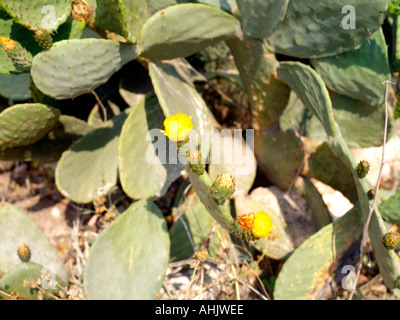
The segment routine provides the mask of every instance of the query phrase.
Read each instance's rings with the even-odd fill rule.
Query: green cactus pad
[[[122,127],[127,117],[127,113],[122,113],[98,128],[92,131],[74,143],[62,156],[57,165],[55,178],[58,189],[65,197],[79,203],[89,203],[105,195],[116,185],[118,176],[118,142]]]
[[[29,86],[30,86],[30,74],[26,73],[24,74],[12,75],[0,74],[0,94],[2,97],[16,101],[22,101],[27,100],[32,98]]]
[[[300,98],[304,105],[312,111],[322,123],[326,132],[329,137],[333,137],[338,135],[333,114],[332,105],[327,88],[318,73],[317,73],[310,67],[298,62],[282,62],[277,70],[278,76],[284,81],[288,83],[291,88],[297,95]]]
[[[53,40],[53,42],[58,42],[63,40],[74,39],[81,39],[82,36],[85,29],[86,24],[84,22],[76,20],[68,20],[68,21],[62,24],[58,29],[56,33],[52,34]]]
[[[322,196],[311,180],[306,178],[300,177],[295,184],[296,188],[302,196],[306,199],[307,203],[311,210],[317,229],[321,229],[332,222],[332,218],[328,208],[324,201]]]
[[[27,146],[10,148],[2,150],[0,148],[0,160],[21,161],[30,161],[34,159],[39,159],[51,161],[57,160],[65,150],[69,148],[74,141],[83,136],[93,129],[86,122],[71,116],[61,115],[58,121],[51,131],[44,137],[35,143]]]
[[[392,223],[400,224],[400,191],[398,191],[392,196],[386,200],[381,204],[380,203],[379,209],[384,220],[388,221]]]
[[[31,74],[34,82],[38,89],[48,96],[58,99],[69,99],[90,92],[100,85],[108,81],[110,77],[124,65],[137,57],[137,49],[134,45],[130,45],[102,39],[75,39],[73,40],[66,40],[55,43],[49,51],[43,52],[35,56],[32,65]]]
[[[17,71],[24,72],[25,72],[29,71],[32,63],[32,58],[33,60],[32,54],[28,51],[18,42],[16,42],[15,46],[13,49],[9,50],[4,49],[9,59],[14,65]]]
[[[39,140],[54,127],[57,122],[60,113],[58,109],[55,109],[42,104],[19,104],[8,108],[0,114],[0,148],[3,149],[11,147],[24,146],[34,143]]]
[[[206,129],[211,130],[213,127],[212,116],[207,106],[201,96],[196,90],[190,78],[190,69],[188,68],[186,60],[177,59],[172,61],[161,61],[149,63],[149,71],[152,82],[160,104],[166,117],[181,113],[185,114],[192,117],[193,131],[199,134]]]
[[[194,253],[203,243],[212,231],[214,219],[208,212],[194,192],[190,192],[181,204],[180,204],[173,209],[174,220],[176,220],[170,229],[171,248],[170,257],[172,261],[179,261],[190,258]],[[210,241],[209,253],[210,255],[217,250],[220,245],[215,234]],[[188,232],[181,220],[182,218],[187,227]],[[193,242],[194,247],[193,247],[189,238],[189,234]]]
[[[305,154],[302,141],[293,130],[291,130],[284,132],[280,131],[262,132],[256,132],[255,135],[254,150],[258,160],[261,169],[270,181],[282,189],[287,190],[294,180],[301,166]]]
[[[52,266],[57,274],[65,284],[68,280],[68,274],[64,267],[63,263],[59,257],[57,252],[46,237],[35,223],[23,211],[11,204],[7,203],[0,203],[0,272],[6,273],[21,263],[16,251],[23,241],[28,244],[31,250],[31,262],[40,264],[44,266]]]
[[[339,191],[353,203],[358,202],[358,195],[355,183],[351,172],[346,165],[345,160],[337,157],[330,148],[327,143],[323,143],[312,153],[308,161],[308,176],[309,176],[321,181]]]
[[[39,285],[46,293],[42,292],[42,300],[54,300],[50,295],[57,296],[60,290],[60,288],[53,283],[47,283],[46,278],[43,280],[41,277],[42,271],[51,270],[39,264],[32,262],[20,263],[12,269],[0,279],[0,289],[8,293],[18,291],[19,297],[34,300],[38,300],[39,289],[35,287],[32,288],[28,283],[36,280],[42,280],[42,283]],[[58,276],[51,277],[51,274],[48,279],[56,281],[61,286],[67,286]]]
[[[232,16],[218,9],[202,4],[180,4],[172,6],[158,12],[148,19],[142,28],[139,43],[143,57],[155,60],[173,59],[179,57],[185,57],[195,53],[214,43],[240,35],[240,22]]]
[[[290,129],[292,129],[302,134],[302,135],[306,135],[308,127],[308,123],[312,114],[304,105],[298,97],[294,91],[290,91],[290,95],[289,100],[286,107],[284,111],[279,119],[279,128],[283,131]]]
[[[33,2],[29,0],[0,0],[0,6],[18,23],[29,29],[34,30],[43,29],[51,32],[57,30],[58,26],[65,22],[71,13],[72,5],[72,0],[36,0]]]
[[[255,0],[251,1],[245,0],[237,0],[237,4],[239,9],[242,26],[245,36],[250,38],[261,39],[265,38],[272,33],[280,21],[284,18],[289,0]]]
[[[288,102],[290,91],[289,87],[277,78],[275,72],[279,64],[275,56],[267,51],[260,40],[243,39],[243,41],[239,39],[231,39],[226,41],[233,55],[242,80],[249,96],[249,101],[251,105],[252,119],[252,125],[257,130],[268,130],[277,128],[279,120]]]
[[[113,222],[110,226],[105,229],[95,241],[91,249],[86,265],[84,275],[84,282],[85,294],[88,299],[103,300],[142,300],[155,299],[163,283],[165,273],[168,266],[170,242],[166,222],[161,212],[154,203],[146,201],[140,201],[133,204]]]
[[[171,183],[179,177],[183,167],[179,162],[177,156],[170,163],[170,152],[176,153],[176,149],[167,137],[160,131],[163,127],[163,122],[165,118],[157,99],[153,92],[147,95],[131,112],[122,129],[119,144],[119,167],[121,184],[123,189],[131,198],[138,199],[146,199],[159,197],[165,194]]]
[[[215,131],[212,137],[212,143],[210,155],[210,163],[208,169],[209,174],[214,177],[229,171],[235,177],[236,189],[233,197],[236,198],[247,194],[252,187],[256,176],[257,164],[251,144],[255,141],[250,137],[245,137],[249,140],[249,144],[244,140],[240,131],[235,134],[228,130],[225,136],[223,131],[219,132]]]
[[[235,199],[235,206],[238,216],[252,212],[256,213],[260,211],[266,212],[272,219],[273,228],[269,237],[256,240],[252,244],[256,249],[263,253],[268,257],[278,260],[286,258],[294,249],[294,244],[291,236],[286,224],[284,217],[280,214],[268,208],[265,204],[258,201],[253,198],[253,195],[250,194],[250,196],[242,197]]]
[[[359,100],[355,100],[349,97],[331,92],[330,96],[333,108],[333,112],[336,123],[338,124],[342,135],[349,147],[364,148],[381,146],[383,142],[384,129],[385,125],[385,109],[383,105],[378,108]],[[324,141],[328,138],[324,129],[316,117],[312,117],[308,129],[308,136],[315,141]],[[393,114],[389,111],[388,118],[388,140],[392,135],[395,128],[393,121]]]
[[[97,6],[96,11],[95,24],[98,28],[119,34],[132,43],[135,43],[137,38],[139,37],[140,31],[143,24],[150,15],[147,5],[147,0],[137,0],[133,1],[129,0],[97,0]]]
[[[185,1],[179,0],[147,0],[147,3],[152,13],[154,13],[162,9],[164,9],[170,6],[175,5],[181,3],[199,3],[209,5],[217,8],[231,13],[237,7],[236,2],[235,0],[223,0],[225,1],[217,0],[189,0]]]
[[[15,23],[13,19],[7,15],[8,14],[0,9],[0,35],[17,41],[27,50],[33,55],[37,54],[41,49],[34,39],[34,33],[31,31]],[[0,43],[0,73],[9,74],[21,73],[27,71],[20,68],[17,68],[8,56],[3,47]]]
[[[329,0],[311,3],[307,0],[296,0],[289,3],[284,21],[279,24],[277,28],[267,40],[267,48],[273,52],[300,58],[318,58],[338,55],[344,52],[353,50],[356,46],[361,44],[368,40],[373,33],[379,29],[385,18],[388,5],[388,0],[355,0],[350,3],[346,0]],[[356,22],[355,29],[343,29],[342,21],[346,22],[349,12],[342,13],[342,8],[346,9],[346,5],[352,5],[356,12],[355,16]]]
[[[354,50],[334,57],[311,60],[312,65],[321,76],[328,88],[336,92],[350,97],[354,99],[363,101],[372,106],[379,107],[384,103],[385,96],[385,92],[384,88],[381,84],[392,77],[391,76],[388,60],[388,50],[382,30],[380,29],[373,34],[369,40]]]
[[[352,246],[358,244],[362,229],[362,215],[359,208],[353,208],[341,218],[323,228],[304,242],[301,246],[297,248],[285,263],[275,283],[274,296],[275,300],[310,300],[327,299],[331,298],[331,288],[332,280],[340,283],[340,280],[343,276],[341,272],[343,264],[348,264],[353,265],[354,261],[349,260],[348,252],[353,249]]]
[[[46,95],[38,89],[33,81],[31,76],[30,75],[29,86],[30,92],[32,96],[32,98],[35,103],[39,103],[54,107],[55,108],[60,108],[61,105],[59,101]]]

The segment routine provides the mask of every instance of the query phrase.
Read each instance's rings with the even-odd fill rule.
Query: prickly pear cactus
[[[400,47],[397,2],[386,0],[321,1],[297,0],[226,0],[179,1],[175,0],[0,0],[0,96],[0,145],[0,160],[30,161],[36,159],[57,160],[56,185],[62,195],[76,203],[87,204],[118,190],[124,197],[122,213],[93,241],[83,277],[86,297],[90,299],[155,299],[159,293],[170,260],[186,259],[209,241],[210,256],[216,255],[222,243],[211,235],[216,232],[243,244],[250,255],[256,251],[283,263],[273,293],[274,299],[308,299],[331,298],[331,289],[340,286],[342,266],[356,263],[362,229],[375,196],[368,180],[369,168],[379,164],[355,163],[350,147],[382,146],[383,137],[392,138],[399,112],[390,109],[398,90],[386,93],[381,82],[396,81]],[[53,249],[20,211],[9,204],[0,204],[0,272],[5,274],[0,281],[0,288],[13,287],[28,298],[38,297],[21,286],[21,279],[34,280],[42,264],[53,263],[61,282],[69,279]],[[391,233],[386,221],[398,223],[398,198],[396,194],[373,210],[368,232],[375,259],[385,285],[390,289],[399,288],[398,235]],[[318,231],[297,248],[288,229],[285,218],[248,194],[262,184],[273,185],[285,191],[286,200],[295,188],[309,205]],[[325,183],[348,198],[355,207],[334,223],[323,196],[313,183],[313,178]],[[209,46],[225,41],[228,54],[223,63],[206,75],[199,64],[198,53]],[[223,81],[231,81],[243,95],[247,116],[235,106],[236,98],[227,95]],[[240,115],[229,129],[223,113]],[[237,134],[232,133],[236,128],[252,130],[253,135]],[[157,205],[176,201],[171,210]],[[77,108],[87,98],[97,103]],[[226,134],[201,135],[225,129]],[[172,212],[169,231],[165,217]],[[223,103],[209,100],[214,93]]]

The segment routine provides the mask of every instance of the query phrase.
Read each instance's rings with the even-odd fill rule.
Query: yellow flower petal
[[[271,217],[265,212],[263,211],[259,211],[261,212],[256,213],[252,230],[252,233],[255,238],[264,238],[269,236],[272,230],[273,225]]]
[[[188,136],[193,129],[193,125],[191,121],[191,117],[181,113],[168,117],[164,120],[164,124],[165,130],[161,130],[171,141],[178,142],[185,141]]]

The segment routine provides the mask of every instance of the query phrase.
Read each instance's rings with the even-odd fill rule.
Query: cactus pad
[[[26,73],[22,74],[11,75],[1,74],[0,72],[0,96],[16,101],[22,101],[27,100],[32,98],[30,90],[30,74]]]
[[[248,194],[253,185],[256,175],[257,167],[257,163],[252,146],[254,142],[253,136],[247,135],[249,133],[246,131],[246,141],[243,139],[242,130],[232,134],[230,130],[224,134],[224,130],[220,132],[214,131],[211,138],[212,144],[209,160],[209,164],[208,171],[210,175],[214,177],[225,172],[231,172],[235,177],[235,192],[232,197],[236,198]]]
[[[98,28],[116,33],[122,36],[130,42],[134,43],[139,35],[141,27],[150,14],[147,7],[147,0],[137,0],[133,1],[129,0],[97,0],[95,24]]]
[[[251,0],[253,1],[245,0],[237,0],[237,4],[240,12],[240,16],[245,36],[250,38],[261,39],[265,38],[272,33],[280,21],[284,18],[289,0]]]
[[[267,40],[267,48],[273,52],[300,58],[315,58],[333,56],[352,50],[357,46],[368,40],[373,33],[379,29],[385,18],[389,0],[356,0],[350,2],[356,11],[355,19],[356,24],[355,29],[345,29],[342,24],[342,20],[346,20],[347,13],[342,13],[342,8],[350,4],[348,0],[327,0],[312,4],[307,0],[297,0],[289,2],[287,9],[285,18]]]
[[[154,90],[157,95],[160,104],[166,117],[181,113],[187,114],[192,117],[193,130],[199,134],[205,129],[213,129],[212,116],[206,104],[199,93],[196,90],[190,76],[190,71],[187,60],[176,59],[171,61],[163,61],[151,62],[149,65],[149,71]],[[186,107],[190,104],[190,108]]]
[[[33,262],[28,262],[26,263],[20,263],[3,276],[0,280],[0,290],[10,293],[16,290],[21,298],[39,300],[39,289],[30,284],[34,281],[36,284],[38,280],[42,280],[39,286],[42,288],[41,299],[45,300],[54,299],[49,294],[57,296],[60,290],[52,280],[56,281],[61,286],[66,286],[65,282],[61,280],[58,276],[49,274],[49,278],[42,279],[42,271],[52,271],[50,270],[46,270],[46,267]]]
[[[259,162],[260,167],[270,181],[282,189],[287,190],[293,181],[301,167],[305,154],[303,144],[301,140],[292,129],[285,132],[280,131],[262,132],[256,132],[255,135],[254,150]]]
[[[48,96],[58,99],[66,99],[73,98],[91,91],[100,85],[108,81],[108,79],[126,63],[136,58],[137,52],[135,46],[102,39],[75,39],[71,40],[66,40],[55,43],[50,50],[39,54],[33,60],[31,72],[33,80],[38,89]]]
[[[305,106],[311,110],[317,117],[323,125],[326,132],[329,137],[338,135],[333,114],[332,105],[329,94],[324,82],[317,72],[316,72],[310,67],[298,62],[282,62],[277,70],[278,76],[284,81],[288,83],[291,88],[301,100]]]
[[[165,118],[154,92],[151,92],[132,110],[123,126],[119,142],[119,169],[121,185],[124,190],[131,198],[138,199],[148,199],[158,197],[164,195],[172,182],[179,177],[183,167],[178,161],[178,158],[172,158],[171,151],[176,155],[176,149],[171,141],[160,132]]]
[[[65,22],[71,13],[72,5],[72,0],[35,0],[34,2],[27,0],[1,0],[0,5],[16,22],[31,30],[45,29],[48,31],[56,31],[59,25]]]
[[[295,251],[284,264],[275,285],[274,296],[275,300],[304,300],[327,299],[331,298],[331,294],[332,286],[341,281],[341,270],[342,264],[354,264],[354,257],[349,256],[349,252],[355,249],[351,246],[358,244],[362,228],[362,215],[359,208],[356,207],[334,222],[324,227],[308,239],[299,247]],[[324,294],[328,296],[317,296]]]
[[[77,141],[66,151],[63,154],[57,165],[55,177],[56,183],[59,190],[65,197],[79,203],[88,203],[105,195],[116,185],[118,177],[118,141],[122,126],[127,117],[127,113],[122,113],[107,122],[103,125],[92,131]],[[91,165],[89,171],[87,165]]]
[[[23,241],[30,246],[31,252],[30,264],[31,262],[43,265],[50,265],[54,267],[56,273],[64,282],[68,282],[68,274],[64,267],[63,263],[59,257],[57,252],[43,233],[35,223],[23,211],[11,204],[3,202],[0,206],[0,272],[5,273],[9,272],[12,268],[21,264],[17,254],[17,249]]]
[[[3,48],[11,62],[12,62],[17,70],[22,72],[27,71],[30,69],[32,62],[32,54],[29,52],[17,41],[1,36],[0,41],[3,47]]]
[[[0,115],[0,149],[5,148],[29,145],[39,140],[54,127],[58,120],[60,113],[58,109],[55,109],[42,104],[18,104],[4,110]]]
[[[168,266],[170,242],[166,222],[161,212],[154,203],[147,201],[140,201],[134,203],[100,234],[92,246],[86,265],[84,275],[84,286],[87,299],[103,300],[118,299],[118,300],[155,299],[163,283],[165,273]]]
[[[391,77],[389,65],[387,47],[384,35],[381,29],[372,35],[370,39],[359,47],[352,51],[333,57],[311,60],[312,65],[321,76],[328,88],[336,92],[350,97],[354,99],[363,101],[372,106],[379,107],[383,104],[385,96],[385,92],[379,84],[380,84]]]
[[[181,4],[169,7],[156,13],[146,21],[142,28],[139,44],[143,57],[154,60],[173,59],[179,57],[185,57],[193,54],[216,42],[237,36],[241,33],[239,21],[231,15],[213,7],[201,4]]]

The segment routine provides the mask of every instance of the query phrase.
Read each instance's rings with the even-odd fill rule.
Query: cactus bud
[[[32,58],[33,60],[32,54],[25,49],[20,43],[11,39],[1,36],[0,37],[0,41],[2,44],[8,56],[8,57],[18,69],[20,69],[24,70],[29,69],[32,63]]]
[[[220,203],[224,202],[232,196],[235,191],[235,180],[229,173],[225,173],[222,175],[218,175],[216,179],[213,183],[210,190],[211,194],[211,197]]]
[[[205,165],[202,161],[200,152],[195,149],[191,149],[186,152],[186,156],[188,160],[188,165],[193,172],[198,175],[200,175],[204,174],[205,170]]]
[[[53,43],[52,35],[45,30],[39,29],[40,30],[35,30],[35,34],[34,37],[39,46],[46,50],[48,50],[52,47]]]
[[[385,234],[382,241],[384,246],[389,250],[398,248],[400,244],[400,237],[397,233],[393,232],[388,232],[390,233]]]
[[[17,251],[18,256],[21,261],[24,262],[29,262],[31,257],[31,251],[29,247],[23,242],[19,247]]]
[[[365,178],[366,175],[368,174],[370,167],[369,163],[365,160],[363,160],[359,162],[357,166],[357,174],[360,179]]]
[[[230,233],[237,238],[241,239],[242,241],[246,241],[248,242],[256,240],[254,236],[252,235],[251,230],[252,229],[243,229],[241,225],[240,226],[239,218],[234,220],[230,227]]]
[[[370,189],[367,194],[369,199],[369,200],[373,200],[375,197],[375,189]]]

